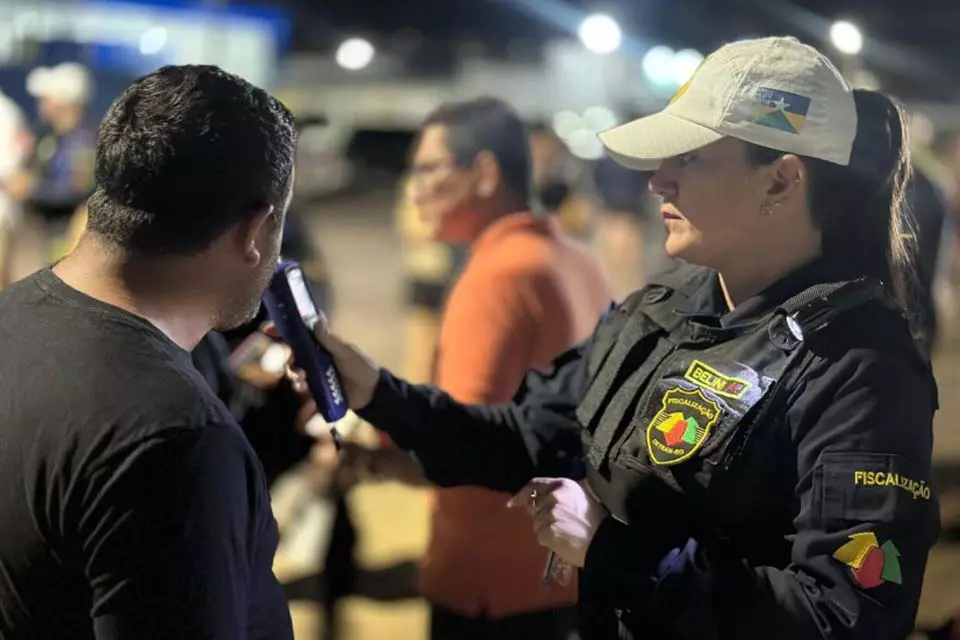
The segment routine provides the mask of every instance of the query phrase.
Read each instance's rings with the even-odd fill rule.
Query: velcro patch
[[[708,365],[698,360],[693,360],[684,375],[684,379],[696,385],[709,390],[720,396],[738,400],[743,398],[752,385],[749,381],[727,375]]]

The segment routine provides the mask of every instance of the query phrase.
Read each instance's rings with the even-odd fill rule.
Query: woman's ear
[[[779,206],[801,195],[805,187],[806,173],[802,160],[796,154],[785,154],[773,163],[768,188],[767,196],[768,202],[774,206]]]

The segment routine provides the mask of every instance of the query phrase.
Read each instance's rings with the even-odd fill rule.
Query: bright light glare
[[[849,55],[856,55],[861,51],[863,43],[863,37],[859,28],[851,22],[842,20],[834,22],[830,29],[830,38],[834,46],[842,53]]]
[[[687,82],[693,75],[703,61],[703,55],[696,50],[688,49],[680,51],[673,55],[671,67],[674,83],[680,86]]]
[[[361,38],[350,38],[342,43],[338,49],[336,55],[336,61],[342,68],[355,71],[362,69],[369,65],[375,54],[375,50],[372,44],[368,41]]]
[[[656,85],[668,85],[674,83],[674,79],[673,64],[674,54],[673,50],[665,46],[656,46],[647,51],[643,58],[642,63],[643,72],[647,77],[650,82]]]
[[[592,52],[598,54],[607,54],[617,50],[620,46],[622,38],[621,29],[615,20],[605,14],[595,14],[586,18],[580,26],[578,34],[585,47]]]
[[[585,160],[596,160],[604,156],[604,149],[595,132],[584,129],[577,132],[572,136],[568,142],[570,152],[576,157]]]
[[[167,40],[167,30],[162,27],[152,27],[143,33],[140,40],[139,47],[141,54],[146,55],[153,55],[159,53],[165,45]]]
[[[598,133],[616,126],[619,122],[616,116],[610,109],[600,106],[594,106],[585,110],[583,116],[583,122],[586,129],[593,132]]]
[[[569,111],[562,111],[554,115],[553,120],[553,127],[555,132],[562,140],[566,140],[577,131],[582,128],[582,122],[580,116],[575,112]]]

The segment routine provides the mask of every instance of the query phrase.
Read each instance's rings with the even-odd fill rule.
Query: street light
[[[369,65],[375,54],[375,50],[372,44],[367,40],[360,38],[351,38],[344,41],[339,47],[336,53],[336,62],[343,68],[348,70],[355,71],[362,69]]]
[[[845,55],[856,55],[860,53],[863,45],[863,37],[859,28],[854,24],[848,21],[840,20],[833,23],[830,29],[830,38],[835,48]]]
[[[703,61],[704,57],[700,52],[690,49],[685,49],[674,54],[670,65],[674,81],[678,87],[686,83],[694,74],[700,66]]]
[[[153,55],[159,53],[164,47],[166,43],[168,34],[166,29],[162,27],[152,27],[142,34],[139,44],[139,48],[142,55]]]
[[[642,63],[643,71],[649,81],[659,87],[671,85],[674,83],[674,71],[673,66],[674,52],[671,48],[660,45],[653,47],[647,51],[643,58]]]
[[[585,47],[592,52],[598,54],[606,54],[614,52],[620,47],[622,39],[621,29],[615,20],[604,14],[595,14],[586,18],[579,27],[578,34]]]

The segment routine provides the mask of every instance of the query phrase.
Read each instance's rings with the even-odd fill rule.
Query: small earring
[[[760,214],[765,217],[769,216],[773,213],[773,209],[780,207],[782,203],[778,201],[773,203],[766,203],[761,207]]]

